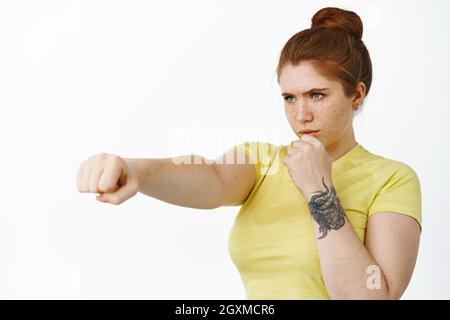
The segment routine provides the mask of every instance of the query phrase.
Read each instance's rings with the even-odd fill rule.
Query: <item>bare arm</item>
[[[211,209],[226,205],[241,204],[251,190],[255,181],[255,166],[251,164],[221,164],[226,154],[211,161],[197,155],[192,155],[155,159],[143,159],[123,158],[119,156],[105,153],[101,153],[88,158],[80,164],[77,174],[77,187],[79,192],[86,193],[99,193],[96,198],[100,201],[116,205],[120,204],[132,197],[139,192],[166,202],[181,206],[203,209]],[[245,159],[250,162],[246,155]]]
[[[237,160],[238,150],[232,157],[226,153],[213,160],[209,160],[197,155],[181,156],[172,158],[152,159],[125,159],[139,176],[139,192],[172,204],[194,208],[211,209],[223,206],[241,205],[248,196],[255,183],[255,164],[249,164],[249,158],[244,154],[246,164],[240,164]]]
[[[332,185],[330,185],[331,192],[320,192],[308,195],[310,210],[314,218],[315,234],[320,237],[316,240],[322,273],[326,287],[332,299],[400,299],[410,280],[415,264],[418,252],[420,233],[420,226],[413,218],[403,214],[394,212],[378,212],[369,217],[366,232],[365,245],[360,241],[345,214]],[[326,212],[320,207],[325,201],[330,205]]]
[[[139,192],[166,202],[177,205],[186,207],[204,209],[212,209],[220,206],[222,197],[222,187],[214,164],[209,164],[207,159],[197,155],[189,155],[170,158],[150,159],[140,159],[124,158],[137,174],[139,182]]]

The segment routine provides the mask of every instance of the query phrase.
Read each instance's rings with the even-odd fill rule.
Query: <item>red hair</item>
[[[284,46],[281,52],[278,66],[276,70],[278,81],[283,67],[288,64],[297,65],[299,62],[308,60],[312,62],[317,71],[328,78],[338,80],[343,86],[345,95],[350,98],[355,92],[357,84],[361,81],[366,85],[366,96],[369,92],[372,80],[372,66],[370,56],[368,51],[362,40],[363,26],[361,19],[356,13],[338,8],[332,7],[327,7],[316,12],[312,18],[311,28],[303,30],[293,35]]]

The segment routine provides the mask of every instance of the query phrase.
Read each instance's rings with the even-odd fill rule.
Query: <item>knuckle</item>
[[[97,154],[97,155],[93,157],[93,161],[96,163],[101,163],[105,161],[108,157],[109,156],[105,153],[101,153]]]
[[[123,160],[118,156],[114,155],[110,157],[110,160],[113,166],[116,167],[120,166],[122,164],[121,160]]]
[[[95,158],[95,163],[99,164],[104,162],[107,157],[105,154],[101,154],[96,157]]]

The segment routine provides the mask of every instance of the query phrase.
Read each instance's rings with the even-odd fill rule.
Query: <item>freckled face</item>
[[[291,127],[299,138],[302,134],[298,131],[309,130],[321,130],[316,134],[312,134],[323,143],[325,147],[332,145],[338,142],[342,143],[341,139],[348,139],[353,135],[352,118],[353,120],[352,97],[345,96],[343,87],[339,81],[329,79],[316,72],[311,62],[303,61],[295,66],[289,64],[283,67],[279,78],[279,82],[284,100],[284,105],[286,116]],[[327,88],[327,90],[310,90],[314,88],[319,89]]]

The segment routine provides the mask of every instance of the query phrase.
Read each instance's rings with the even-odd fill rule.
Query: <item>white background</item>
[[[449,58],[449,1],[85,1],[10,1],[0,0],[0,169],[0,298],[26,298],[223,299],[245,299],[244,287],[228,252],[228,235],[239,207],[225,207],[212,210],[199,210],[177,206],[140,194],[118,206],[98,202],[93,194],[79,193],[75,182],[79,164],[89,156],[104,152],[126,157],[155,158],[194,153],[213,158],[234,145],[253,139],[282,145],[296,138],[285,118],[280,90],[276,83],[275,70],[280,50],[291,35],[309,26],[312,15],[322,7],[336,6],[357,12],[364,22],[363,39],[371,54],[373,65],[373,84],[362,111],[355,119],[355,133],[358,142],[371,152],[408,163],[420,176],[423,198],[423,229],[420,251],[414,275],[403,299],[450,299],[450,213],[446,204],[449,190]]]

